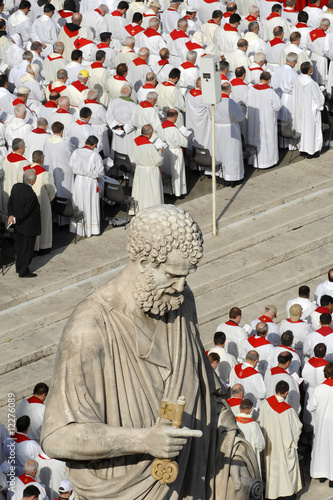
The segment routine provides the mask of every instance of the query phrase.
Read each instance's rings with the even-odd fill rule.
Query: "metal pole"
[[[216,169],[215,146],[215,107],[213,103],[212,106],[211,110],[212,120],[212,206],[213,228],[213,236],[217,236],[216,213]]]

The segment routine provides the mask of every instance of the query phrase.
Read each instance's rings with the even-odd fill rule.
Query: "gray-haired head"
[[[158,96],[159,95],[155,92],[151,91],[152,92],[148,92],[146,100],[149,101],[157,100]]]
[[[195,51],[191,50],[188,50],[190,51],[187,51],[186,56],[186,60],[194,63],[195,60],[196,62],[197,54]]]
[[[131,86],[127,85],[123,85],[121,89],[121,96],[124,97],[130,97],[132,92],[132,90]]]
[[[14,138],[12,142],[12,149],[14,152],[19,150],[21,147],[25,147],[25,143],[23,139],[19,138]]]
[[[24,463],[24,467],[23,468],[24,472],[30,475],[35,471],[39,470],[38,469],[38,465],[37,461],[33,460],[29,460]],[[34,172],[33,168],[32,170],[31,168],[30,170]]]
[[[257,351],[253,350],[250,350],[246,355],[246,360],[251,361],[255,361],[259,360],[259,355]]]
[[[26,108],[24,104],[18,104],[14,107],[14,111],[15,117],[24,119],[26,115]]]
[[[37,123],[37,127],[43,128],[41,127],[43,127],[47,128],[48,124],[48,122],[45,118],[41,117],[39,119],[38,117]]]
[[[288,63],[292,63],[297,62],[298,58],[298,55],[296,53],[292,52],[291,52],[287,54],[286,58],[286,62]]]
[[[36,173],[34,169],[32,168],[28,168],[30,169],[25,170],[23,174],[23,183],[26,184],[30,184],[36,180]]]

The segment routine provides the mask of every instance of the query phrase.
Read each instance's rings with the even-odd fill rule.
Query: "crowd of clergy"
[[[333,269],[329,269],[327,280],[317,286],[313,301],[310,300],[310,288],[306,285],[300,286],[298,296],[286,303],[285,318],[278,325],[275,321],[277,310],[274,305],[267,305],[259,318],[255,318],[250,324],[242,324],[242,310],[234,306],[229,312],[229,318],[217,326],[212,348],[207,352],[210,363],[224,386],[226,400],[234,413],[238,426],[252,446],[258,460],[265,486],[265,499],[293,498],[302,487],[300,461],[304,472],[304,465],[310,458],[311,448],[310,476],[322,482],[327,481],[327,488],[333,488],[333,469],[331,428],[333,404],[333,332],[332,323],[333,301]]]
[[[106,182],[118,184],[119,169],[115,168],[117,154],[127,156],[135,171],[127,175],[134,199],[130,214],[164,202],[164,193],[183,198],[187,193],[185,159],[192,167],[195,148],[204,148],[212,153],[211,106],[203,102],[199,60],[207,55],[218,56],[221,79],[221,100],[215,107],[216,141],[216,159],[221,165],[216,175],[225,185],[233,187],[244,179],[244,145],[254,145],[248,163],[262,169],[276,165],[279,160],[279,148],[299,148],[302,155],[309,158],[318,157],[323,145],[322,116],[325,106],[325,94],[331,96],[333,68],[330,62],[333,49],[333,0],[307,0],[285,0],[285,4],[268,0],[240,0],[236,3],[211,0],[146,0],[142,1],[94,0],[0,0],[0,178],[0,210],[7,214],[7,202],[14,183],[21,182],[24,170],[35,168],[38,180],[33,186],[41,206],[42,232],[36,242],[35,251],[48,251],[52,244],[52,216],[49,203],[55,197],[72,200],[73,206],[85,215],[78,228],[71,223],[70,230],[89,236],[100,233],[100,200]],[[289,126],[298,139],[282,137]],[[69,219],[61,218],[59,224],[67,224]],[[278,137],[278,121],[282,132]]]
[[[327,495],[333,484],[332,434],[331,429],[333,406],[333,331],[332,324],[333,302],[333,268],[328,271],[328,279],[317,286],[314,295],[314,301],[310,300],[310,288],[306,285],[300,286],[298,296],[287,301],[284,317],[278,325],[276,321],[277,308],[270,304],[265,307],[262,315],[248,324],[242,324],[242,310],[235,306],[230,309],[228,318],[217,326],[212,348],[207,353],[209,361],[221,383],[221,394],[225,405],[230,408],[235,417],[235,422],[245,438],[252,446],[265,489],[264,499],[295,499],[295,495],[302,487],[300,459],[304,470],[304,464],[310,462],[310,476],[321,482],[327,481]],[[11,421],[16,422],[16,429],[0,424],[0,499],[21,500],[25,488],[33,486],[39,489],[38,500],[74,499],[72,488],[66,474],[65,463],[47,456],[40,447],[40,439],[49,388],[44,382],[37,382],[31,396],[17,402],[9,396],[9,408],[16,410]],[[300,449],[303,456],[297,455]]]

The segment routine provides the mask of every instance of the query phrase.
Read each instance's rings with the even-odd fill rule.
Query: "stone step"
[[[206,327],[213,322],[218,322],[220,318],[226,316],[231,307],[241,304],[241,307],[249,306],[263,300],[271,302],[271,297],[276,294],[289,291],[297,283],[303,283],[325,274],[332,265],[333,259],[333,249],[331,244],[321,246],[307,253],[285,261],[263,270],[259,266],[256,273],[239,279],[231,283],[228,283],[204,295],[203,300],[197,300],[197,308],[200,330],[204,336],[207,334]]]

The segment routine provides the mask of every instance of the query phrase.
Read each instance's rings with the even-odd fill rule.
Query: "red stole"
[[[175,124],[166,119],[162,124],[162,128],[164,129],[168,128],[173,127],[177,128]]]
[[[76,123],[79,125],[88,125],[86,124],[88,123],[83,120],[78,119],[77,121],[76,119]]]
[[[214,19],[211,19],[207,21],[207,23],[212,24],[216,24],[217,26],[217,24]]]
[[[121,81],[127,81],[125,77],[123,76],[117,75],[117,74],[112,77],[115,79]]]
[[[79,50],[83,47],[90,44],[92,44],[94,43],[90,40],[83,38],[77,38],[74,43],[75,48]]]
[[[107,44],[103,42],[102,42],[98,44],[97,47],[99,49],[109,48],[111,47]]]
[[[255,422],[255,420],[249,417],[244,417],[236,416],[235,418],[237,422],[247,424],[245,423]]]
[[[190,41],[189,41],[185,44],[188,50],[190,50],[203,49],[201,48],[203,47],[198,44],[194,42]]]
[[[94,100],[87,99],[85,100],[84,101],[85,104],[91,104],[89,103],[93,104],[97,104],[100,105],[100,103],[98,101]]]
[[[230,18],[230,17],[232,13],[230,12],[225,12],[223,15],[224,18]]]
[[[57,106],[55,102],[51,100],[47,101],[44,105],[44,107],[51,108],[57,108]]]
[[[23,160],[26,161],[26,158],[19,154],[12,152],[13,153],[9,153],[7,157],[7,160],[12,163],[15,163]]]
[[[307,24],[306,23],[302,23],[300,22],[296,24],[295,27],[298,28],[308,28]]]
[[[174,85],[173,83],[169,81],[164,81],[166,82],[162,82],[162,85],[167,87],[170,86],[175,87],[175,83]]]
[[[220,73],[221,77],[221,80],[224,81],[228,81],[229,82],[228,78],[222,73]]]
[[[327,313],[331,314],[330,310],[327,308],[323,306],[319,306],[319,307],[315,309],[315,313],[316,312],[320,314]]]
[[[279,402],[275,395],[271,396],[272,397],[267,398],[267,401],[270,406],[273,410],[279,414],[280,414],[287,410],[291,408],[292,407],[285,402],[286,401],[280,402]]]
[[[311,366],[315,368],[323,367],[327,365],[329,362],[323,358],[319,358],[313,357],[308,360],[308,361]]]
[[[60,93],[62,92],[67,88],[66,85],[61,86],[53,88],[51,83],[50,85],[49,83],[48,88],[48,89],[50,93],[52,92],[56,92]]]
[[[318,28],[310,32],[310,35],[309,33],[312,42],[319,38],[326,37],[326,33],[320,28]]]
[[[144,109],[149,108],[153,108],[152,104],[147,101],[143,101],[138,104]]]
[[[276,37],[277,38],[274,38],[269,42],[271,46],[272,47],[278,44],[284,43],[282,39],[281,41],[281,39]]]
[[[281,17],[278,13],[274,12],[272,12],[266,19],[267,21],[277,17]]]
[[[229,100],[229,95],[224,93],[222,93],[221,96],[223,98],[228,98]]]
[[[103,64],[99,62],[95,62],[91,64],[91,68],[93,69],[102,68],[104,69]]]
[[[59,10],[58,12],[61,18],[67,18],[72,16],[73,14],[73,12],[72,11],[64,10]]]
[[[89,88],[83,84],[83,83],[78,80],[74,82],[71,85],[75,88],[80,92],[82,92],[87,89]]]
[[[183,69],[196,68],[196,66],[192,63],[188,61],[186,62],[181,64],[181,66]]]
[[[46,172],[46,169],[45,169],[38,164],[32,166],[30,165],[29,165],[23,168],[24,172],[25,171],[29,169],[34,169],[36,173],[36,175],[38,175],[44,172]],[[38,399],[37,397],[36,399]]]
[[[249,71],[255,71],[256,70],[263,71],[261,67],[259,66],[257,67],[251,67],[253,68],[248,67]]]
[[[54,57],[52,58],[49,54],[47,57],[49,61],[53,61],[55,60],[62,59],[62,56],[60,55],[56,57]]]
[[[236,78],[234,79],[230,82],[232,86],[246,86],[246,85],[243,80],[239,78]]]
[[[65,24],[64,27],[63,26],[66,35],[70,38],[74,38],[75,37],[79,34],[79,30],[74,31],[70,31]]]
[[[270,345],[270,342],[265,339],[267,338],[261,337],[256,338],[255,336],[252,336],[247,339],[250,345],[255,349],[262,346],[266,345]]]
[[[26,485],[30,483],[36,482],[35,479],[30,476],[26,474],[23,474],[18,477],[22,482],[25,486]]]
[[[177,40],[183,38],[189,38],[187,34],[184,32],[180,30],[174,29],[170,34],[170,38],[171,36],[172,40]]]
[[[33,133],[38,134],[47,134],[47,133],[44,129],[37,127],[36,129],[32,130]],[[33,398],[29,398],[29,400],[27,401],[31,402],[30,400]],[[34,398],[37,399],[39,398]],[[37,401],[32,401],[35,402]]]
[[[296,321],[292,321],[289,317],[287,320],[288,322],[293,324],[300,323],[304,323],[304,321],[300,320],[300,319]]]
[[[114,17],[122,17],[122,14],[117,10],[114,11],[110,14]]]
[[[189,93],[194,97],[202,95],[202,91],[199,89],[192,89]]]
[[[136,144],[138,146],[150,144],[152,144],[147,137],[141,135],[134,139],[134,141]]]
[[[143,85],[142,88],[147,89],[155,89],[154,85],[150,84],[151,83],[147,83]]]
[[[147,65],[146,61],[139,57],[138,57],[132,61],[135,66]]]
[[[102,12],[97,8],[95,9],[93,10],[102,16]]]
[[[242,370],[242,365],[241,363],[237,365],[236,365],[234,369],[237,376],[237,377],[241,379],[249,377],[255,375],[259,374],[258,373],[253,367],[247,367],[243,369]]]
[[[274,375],[285,374],[289,375],[287,371],[282,368],[277,366],[277,367],[272,368],[270,369],[271,373],[271,375]]]
[[[59,108],[56,112],[57,113],[64,114],[68,113],[66,114],[70,114],[70,113],[69,111],[62,108]]]
[[[233,326],[239,326],[237,323],[231,320],[227,320],[229,321],[225,322],[226,325]]]
[[[28,403],[31,403],[44,404],[40,399],[34,396],[31,396],[31,397],[27,399]],[[34,130],[33,132],[35,132]],[[44,130],[43,132],[45,132]]]
[[[241,398],[237,398],[233,397],[231,398],[230,398],[226,400],[228,403],[230,407],[232,407],[240,405],[240,404],[242,400]]]
[[[150,27],[144,31],[144,35],[149,38],[155,36],[161,36],[157,31]]]
[[[262,316],[258,318],[260,322],[273,323],[272,319],[269,317],[265,315],[262,315]],[[266,84],[257,84],[263,86],[268,85]],[[266,87],[270,88],[269,86]],[[254,87],[256,87],[255,85]],[[260,90],[259,88],[258,90]]]
[[[22,104],[26,105],[25,104],[20,98],[16,98],[12,103],[13,106],[16,106],[18,104]]]
[[[257,21],[257,18],[254,17],[256,16],[250,15],[246,17],[246,19],[248,22]]]
[[[331,327],[327,326],[321,326],[316,332],[325,337],[333,333],[333,329]]]
[[[132,36],[134,36],[143,31],[145,29],[138,25],[134,25],[130,24],[126,26],[125,27],[126,31]]]
[[[167,60],[159,60],[158,63],[159,66],[162,66],[166,64],[169,64],[169,61]]]
[[[294,353],[297,354],[297,353],[294,349],[289,346],[280,345],[279,347],[283,347],[282,348]]]
[[[228,23],[227,22],[224,26],[224,30],[226,31],[233,32],[231,31],[236,32],[238,33],[238,32],[237,28],[236,28],[232,26]]]
[[[327,379],[322,383],[324,384],[331,387],[333,386],[333,379],[329,378]]]

